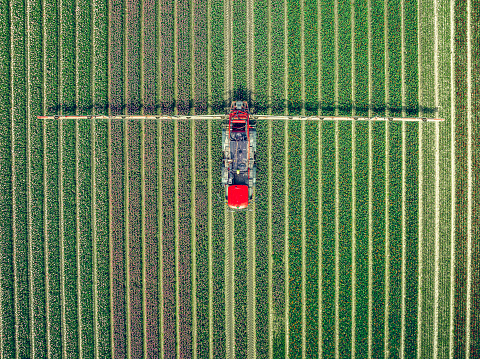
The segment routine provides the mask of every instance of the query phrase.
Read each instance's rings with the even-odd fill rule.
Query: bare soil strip
[[[288,169],[288,147],[289,149],[288,142],[288,121],[285,121],[284,130],[285,168],[285,190],[284,194],[285,198],[285,218],[284,216],[285,224],[284,249],[285,274],[284,276],[285,280],[284,293],[285,297],[284,308],[284,316],[285,344],[285,357],[288,358],[289,356],[289,304],[290,300],[289,295],[289,284],[290,280],[289,265],[289,192]],[[288,112],[288,107],[286,107],[286,112]]]
[[[174,245],[173,243],[174,251],[174,270],[175,276],[174,278],[175,294],[175,349],[176,357],[180,358],[181,348],[180,308],[180,289],[179,266],[179,259],[180,255],[179,250],[179,241],[180,237],[179,228],[179,168],[179,144],[178,140],[179,126],[178,121],[174,121],[173,137],[174,141],[173,154],[173,164],[174,202]],[[178,85],[174,84],[175,94],[175,102],[177,105],[178,94],[176,89]],[[174,73],[175,79],[178,75],[178,69],[175,64],[175,71]],[[175,113],[177,113],[178,109],[176,104],[175,107]],[[175,7],[174,12],[176,15],[176,0],[175,1]],[[175,26],[177,19],[174,17],[174,26]],[[176,39],[174,34],[174,42],[176,45]],[[176,50],[174,50],[175,58],[176,56]],[[174,63],[177,63],[176,58]]]
[[[478,184],[478,180],[480,176],[480,135],[480,65],[478,60],[480,57],[480,10],[478,1],[470,2],[471,10],[470,20],[471,30],[470,36],[471,94],[470,142],[471,164],[472,173],[470,178],[473,182],[470,183],[471,195],[471,259],[472,268],[471,271],[471,319],[470,334],[471,338],[470,347],[470,357],[476,357],[480,356],[480,275],[479,271],[473,269],[479,267],[480,249],[480,242],[474,239],[480,238],[480,190]]]
[[[190,240],[191,252],[191,275],[192,277],[191,282],[192,286],[191,290],[192,314],[192,323],[191,327],[192,335],[192,354],[194,359],[197,358],[198,337],[197,312],[197,261],[196,235],[197,237],[196,228],[196,169],[195,128],[195,121],[191,120],[190,123],[190,173],[191,179],[190,198],[191,208],[190,212],[191,224],[191,236]]]
[[[269,346],[268,355],[269,359],[273,359],[273,315],[274,311],[273,304],[273,254],[272,221],[272,186],[273,188],[272,179],[272,137],[272,122],[268,120],[268,180],[268,252],[268,327],[268,348]],[[271,99],[271,77],[269,74],[269,83],[270,81],[269,89],[270,93],[268,98]],[[271,105],[269,105],[269,112],[271,112]],[[269,47],[269,53],[271,53],[270,46]],[[269,27],[271,25],[269,19]]]
[[[472,195],[473,189],[472,166],[472,115],[472,100],[473,94],[472,90],[472,24],[471,20],[472,16],[472,4],[471,0],[467,0],[467,57],[467,71],[466,75],[467,83],[467,220],[467,267],[466,320],[466,357],[469,357],[472,350],[471,345],[472,340],[471,336],[472,322],[472,249],[472,220],[473,200]],[[478,42],[475,42],[473,45],[478,47]],[[478,340],[474,339],[475,343]]]
[[[235,356],[235,317],[234,308],[235,304],[234,291],[235,286],[234,279],[234,235],[233,231],[234,227],[234,220],[233,213],[229,212],[226,204],[224,205],[225,227],[225,324],[226,346],[226,355],[227,359],[233,359]],[[233,6],[231,0],[224,1],[224,67],[225,71],[224,80],[224,87],[225,99],[227,104],[233,88],[232,67],[233,69],[232,38],[232,22]]]
[[[306,311],[306,282],[307,278],[306,271],[306,205],[306,178],[305,169],[306,165],[305,134],[305,122],[301,122],[301,127],[301,199],[302,206],[301,211],[302,219],[301,242],[302,263],[301,266],[301,296],[302,294],[301,303],[302,307],[301,311],[302,319],[301,321],[302,325],[301,336],[302,334],[302,358],[306,359],[306,328],[307,324]],[[305,103],[304,72],[303,74],[304,64],[302,60],[302,103]],[[306,111],[303,105],[302,112]],[[304,44],[302,44],[302,49],[304,49]],[[303,28],[302,30],[302,37],[303,35]],[[303,15],[302,17],[302,23],[303,21]]]
[[[406,305],[405,301],[406,291],[406,216],[406,125],[404,121],[402,124],[402,218],[401,222],[402,234],[402,254],[401,277],[401,333],[399,353],[402,358],[405,354],[405,328],[406,322],[405,318],[406,314]],[[401,85],[402,117],[406,116],[405,108],[406,102],[405,64],[405,14],[405,7],[404,0],[401,0],[400,8],[401,6]]]
[[[356,133],[355,120],[352,123],[352,153],[351,151],[352,160],[351,164],[352,168],[351,174],[352,178],[352,189],[351,187],[352,205],[351,214],[352,220],[351,224],[352,228],[352,237],[351,241],[352,245],[351,252],[351,289],[351,301],[352,305],[351,312],[351,320],[352,324],[351,329],[351,358],[355,359],[356,355],[356,304],[356,290],[357,292],[356,276],[356,205],[357,200],[356,195],[355,168],[356,160]],[[353,1],[350,8],[351,13],[350,18],[351,34],[351,98],[353,106],[352,111],[352,115],[355,116],[356,91],[355,86],[356,69],[355,52],[355,7]]]
[[[212,216],[212,149],[211,151],[212,143],[212,120],[208,120],[207,149],[208,147],[208,165],[207,172],[208,180],[207,184],[208,192],[208,217],[207,221],[208,225],[208,298],[208,347],[209,359],[213,359],[213,321],[214,317],[213,312],[213,259]],[[210,98],[211,92],[209,92],[209,113],[210,111]],[[210,75],[210,64],[209,66],[209,77]],[[209,89],[210,87],[210,80],[209,82]]]
[[[123,198],[124,226],[125,234],[123,238],[123,248],[125,259],[124,265],[125,277],[125,298],[126,330],[126,357],[131,358],[132,325],[131,310],[130,306],[131,304],[131,296],[130,247],[131,234],[130,221],[130,167],[129,162],[130,158],[129,151],[129,120],[123,120],[123,136],[122,140],[123,148],[123,156],[124,164],[122,169],[123,171]],[[127,83],[125,79],[125,87]],[[129,90],[125,89],[126,93]]]
[[[158,308],[152,308],[152,317],[154,314],[158,321],[158,337],[151,338],[156,342],[152,343],[152,347],[158,346],[158,356],[162,359],[164,358],[164,291],[163,256],[163,191],[162,187],[163,169],[163,162],[162,125],[161,121],[157,120],[156,125],[157,132],[155,137],[157,149],[156,154],[157,152],[156,185],[156,192],[157,198],[156,203],[157,207],[156,216],[156,222],[158,226],[158,230],[156,235],[157,245],[157,254],[155,262],[152,260],[152,264],[155,263],[158,267],[157,273],[152,273],[152,277],[157,274],[157,280],[159,281],[153,283],[158,293]]]
[[[450,308],[449,313],[449,356],[453,358],[454,352],[454,341],[455,305],[453,305],[455,298],[455,225],[456,215],[455,211],[456,197],[455,189],[456,183],[456,166],[455,161],[456,157],[455,150],[455,129],[456,119],[455,82],[455,62],[456,58],[455,45],[455,1],[451,0],[449,4],[449,12],[450,27],[449,31],[450,39],[450,122],[450,172],[451,176],[450,181],[450,241],[450,289],[449,304]]]

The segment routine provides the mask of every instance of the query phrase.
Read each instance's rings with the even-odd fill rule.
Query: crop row
[[[196,5],[193,10],[194,16],[194,22],[193,26],[194,36],[193,42],[194,50],[193,54],[194,58],[194,88],[192,96],[194,99],[195,114],[207,114],[208,88],[208,73],[209,69],[207,59],[208,61],[207,47],[210,40],[208,37],[208,17],[207,0],[200,0],[193,3]]]
[[[272,172],[272,177],[270,180],[272,184],[271,202],[272,242],[272,298],[271,309],[274,313],[271,319],[274,321],[273,326],[273,352],[283,356],[285,352],[285,335],[284,324],[285,306],[285,285],[287,278],[285,278],[285,266],[284,262],[285,246],[285,193],[286,189],[285,182],[285,162],[286,152],[284,144],[285,138],[284,127],[285,121],[279,121],[272,124],[272,150],[271,154]]]
[[[226,69],[224,67],[224,20],[223,1],[215,0],[211,0],[211,21],[210,23],[212,38],[210,39],[211,43],[211,68],[209,69],[210,73],[212,94],[212,113],[223,113],[224,103],[224,81]]]
[[[352,186],[351,182],[352,164],[352,123],[348,122],[338,122],[338,141],[335,145],[337,153],[338,170],[335,181],[338,182],[338,189],[336,201],[338,204],[338,217],[336,214],[336,219],[338,226],[335,230],[338,242],[336,245],[335,253],[338,263],[338,284],[338,317],[343,319],[339,321],[339,349],[342,355],[348,355],[351,350],[351,337],[352,319],[351,315],[352,305],[352,287],[351,283],[352,275],[352,257],[351,252],[352,248]]]
[[[255,1],[254,7],[255,19],[255,31],[254,35],[255,45],[254,61],[255,65],[254,69],[255,77],[255,112],[258,113],[267,114],[268,104],[268,89],[269,81],[268,64],[268,26],[269,28],[268,7],[267,0],[262,0],[258,1]]]
[[[126,148],[124,169],[126,182],[124,188],[125,200],[124,204],[126,213],[125,260],[125,265],[127,277],[126,285],[127,297],[126,295],[127,315],[127,351],[135,356],[142,355],[143,351],[142,341],[143,335],[142,326],[143,318],[142,301],[143,291],[142,268],[142,200],[141,186],[140,139],[141,134],[140,121],[126,120],[125,128],[127,132],[125,135],[125,142]]]
[[[10,15],[6,10],[0,13],[0,116],[3,118],[9,118],[11,114],[11,99],[10,78],[11,74],[10,53]],[[9,203],[12,199],[13,190],[12,185],[12,145],[11,141],[12,129],[10,121],[0,121],[0,143],[2,147],[2,151],[0,151],[0,199],[1,203]],[[14,304],[14,297],[12,292],[2,290],[0,298],[2,322],[5,333],[1,335],[4,345],[0,348],[2,357],[14,351],[14,333],[15,327]],[[13,231],[12,220],[14,212],[12,206],[5,205],[0,213],[0,251],[3,253],[13,253]],[[6,275],[13,267],[13,258],[9,255],[0,256],[0,288],[14,288],[14,280],[12,276]],[[2,1],[0,5],[4,10],[8,7],[8,1]]]
[[[211,264],[209,262],[209,249],[208,226],[209,217],[213,214],[208,214],[209,183],[208,172],[208,121],[195,121],[195,129],[194,133],[195,139],[194,147],[195,153],[195,229],[196,283],[197,323],[197,353],[201,356],[207,356],[210,350],[209,345],[209,272]],[[194,259],[192,256],[192,264]]]
[[[174,135],[174,123],[169,121],[161,122],[162,138],[162,160],[161,164],[162,204],[163,221],[162,246],[163,251],[161,254],[162,258],[163,286],[163,349],[165,353],[175,353],[176,349],[175,294],[175,208],[175,192]]]
[[[233,53],[231,55],[233,59],[233,81],[232,85],[234,90],[246,87],[247,81],[247,48],[246,27],[249,20],[245,18],[247,14],[246,6],[247,0],[237,0],[232,2],[232,6],[233,12],[231,16],[233,24],[233,30],[231,40],[233,45],[231,48]]]
[[[178,290],[177,298],[178,316],[179,334],[180,356],[183,357],[190,355],[192,348],[192,327],[191,296],[192,292],[191,281],[191,179],[191,165],[190,156],[193,149],[191,145],[190,136],[190,121],[177,121],[178,133],[177,151],[178,161],[177,165],[178,187],[178,241],[175,245],[178,247],[177,268],[177,276],[178,283],[176,283]]]
[[[302,243],[302,207],[304,204],[302,200],[302,133],[301,129],[303,122],[299,121],[292,121],[288,123],[288,179],[288,208],[289,212],[288,221],[288,243],[289,287],[288,294],[289,316],[289,351],[290,355],[295,356],[301,355],[302,347],[302,266],[303,262]]]
[[[235,304],[235,357],[247,357],[247,247],[247,233],[246,212],[240,212],[234,214],[234,266],[235,286],[234,290]]]
[[[255,189],[256,202],[255,203],[255,245],[256,253],[255,261],[256,289],[256,326],[257,330],[256,337],[256,351],[258,357],[267,357],[269,344],[268,342],[269,334],[267,329],[269,320],[269,309],[271,304],[268,299],[269,273],[268,260],[269,262],[269,243],[268,218],[270,214],[268,211],[268,201],[269,195],[268,190],[269,184],[272,180],[269,175],[268,168],[268,123],[265,121],[259,121],[256,128],[257,134],[257,139],[262,139],[257,141],[256,163],[257,169],[257,179]]]
[[[318,299],[318,252],[321,239],[319,235],[319,224],[318,220],[319,208],[318,194],[319,186],[318,176],[319,172],[318,154],[319,134],[319,124],[315,122],[305,122],[305,227],[305,260],[306,280],[305,284],[306,300],[306,350],[307,356],[311,356],[318,352],[318,310],[319,306]]]
[[[222,158],[222,152],[217,150],[221,147],[221,136],[215,134],[220,130],[221,121],[212,120],[211,130],[212,134],[211,139],[212,169],[212,180],[211,184],[212,192],[212,253],[213,261],[212,265],[213,285],[213,318],[211,318],[213,325],[213,357],[225,357],[226,350],[225,323],[225,290],[224,285],[225,241],[224,230],[225,226],[224,211],[224,193],[221,184],[220,165]]]
[[[110,218],[110,238],[111,246],[110,250],[111,260],[110,268],[111,282],[112,319],[113,325],[113,346],[112,350],[116,354],[126,354],[126,325],[125,282],[126,276],[124,267],[125,259],[124,238],[125,234],[124,181],[124,125],[122,121],[111,121],[110,125],[109,170],[110,185],[109,192],[110,206],[109,210]]]
[[[318,46],[318,36],[319,20],[317,8],[318,6],[316,1],[310,0],[306,0],[304,3],[304,44],[305,84],[305,115],[316,115],[318,112],[319,103],[318,92],[319,84],[318,61],[318,53],[320,50]]]
[[[173,0],[161,0],[161,16],[160,35],[161,47],[159,56],[161,63],[160,85],[161,89],[160,100],[162,114],[173,114],[174,110],[174,97],[175,93],[174,86],[175,86],[174,79],[175,75],[174,70],[174,4]]]

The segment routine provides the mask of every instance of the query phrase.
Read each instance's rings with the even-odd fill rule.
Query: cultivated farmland
[[[0,23],[0,314],[0,356],[7,358],[140,358],[257,358],[478,357],[480,345],[479,271],[479,150],[479,1],[411,0],[257,0],[133,0],[128,2],[116,0],[1,0]],[[230,212],[224,202],[221,178],[221,120],[37,119],[37,115],[120,115],[221,114],[232,99],[246,99],[257,114],[312,115],[341,115],[445,118],[442,123],[314,121],[272,120],[257,122],[257,181],[255,199],[247,212]]]

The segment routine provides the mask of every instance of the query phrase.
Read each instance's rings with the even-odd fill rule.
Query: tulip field
[[[0,0],[0,358],[412,358],[480,357],[480,193],[478,183],[480,171],[480,5],[478,0],[191,0]],[[94,115],[222,115],[232,100],[247,100],[254,114],[443,118],[441,122],[282,120],[258,120],[254,200],[245,211],[232,211],[226,206],[221,179],[221,119],[99,119]],[[38,119],[42,115],[88,115],[87,119],[56,118]]]

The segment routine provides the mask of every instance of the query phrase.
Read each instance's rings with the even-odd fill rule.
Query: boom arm
[[[262,115],[251,115],[251,120],[284,120],[333,121],[397,121],[420,122],[441,122],[445,119],[420,117],[409,118],[391,117],[367,117],[327,116],[284,116]],[[169,120],[195,120],[218,119],[227,119],[229,115],[194,115],[190,116],[180,115],[165,116],[161,115],[117,115],[113,116],[99,115],[82,116],[70,115],[55,115],[53,116],[38,116],[37,119],[111,119],[115,120],[128,119],[135,120],[146,119]]]

